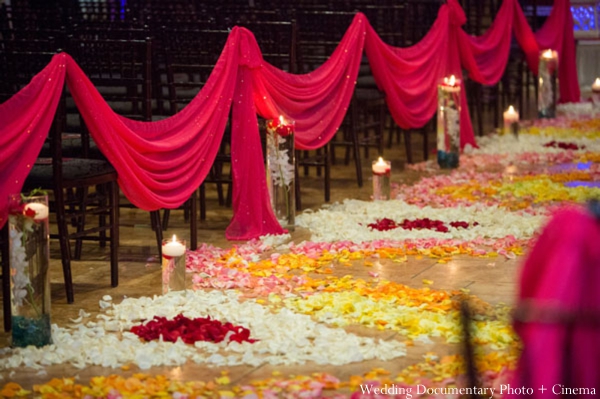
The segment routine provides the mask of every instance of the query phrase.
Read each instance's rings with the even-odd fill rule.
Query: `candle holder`
[[[549,49],[542,52],[539,59],[538,82],[538,118],[556,118],[556,109],[558,90],[558,56],[557,52]]]
[[[181,291],[185,290],[186,262],[186,248],[184,240],[178,240],[174,235],[172,240],[164,240],[162,244],[162,290],[163,294],[173,291]]]
[[[438,85],[438,104],[437,127],[437,158],[440,168],[445,169],[457,168],[459,164],[460,142],[460,81],[452,75],[450,78],[445,78],[442,84]]]
[[[267,157],[267,180],[272,208],[276,217],[283,228],[293,231],[295,224],[295,155],[294,138],[295,126],[294,121],[287,121],[281,116],[276,120],[271,120],[267,121],[267,133],[266,137]]]
[[[377,161],[373,161],[372,166],[373,194],[373,200],[389,200],[391,196],[391,162],[384,160],[380,157]]]
[[[514,110],[513,106],[509,106],[508,110],[503,113],[503,134],[507,134],[512,133],[514,137],[518,139],[519,129],[519,113]]]
[[[596,108],[600,107],[600,78],[596,78],[595,82],[592,85],[592,100],[593,104]]]
[[[48,199],[46,195],[23,197],[19,195],[10,195],[9,200],[9,244],[12,326],[12,347],[26,347],[30,345],[41,347],[52,343],[50,315],[50,286],[48,270],[49,266],[49,216]]]

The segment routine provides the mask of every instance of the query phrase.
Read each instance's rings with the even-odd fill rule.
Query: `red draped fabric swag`
[[[65,80],[93,138],[102,152],[118,171],[121,190],[135,206],[148,211],[181,206],[204,180],[215,159],[232,106],[232,168],[234,181],[233,218],[226,232],[227,238],[234,240],[248,240],[262,235],[284,233],[270,208],[256,114],[269,119],[282,115],[296,122],[296,148],[309,150],[320,148],[329,142],[341,124],[350,102],[364,49],[377,85],[385,93],[387,104],[396,123],[403,128],[421,128],[436,113],[437,85],[445,76],[453,74],[460,78],[464,67],[471,79],[484,84],[497,84],[507,64],[512,32],[525,52],[529,67],[536,73],[539,49],[552,48],[559,52],[561,83],[561,102],[579,101],[579,89],[576,72],[572,17],[568,0],[556,0],[551,14],[544,26],[534,34],[528,25],[517,0],[505,0],[491,28],[481,37],[468,36],[462,29],[467,17],[456,0],[449,0],[441,8],[431,29],[419,43],[407,48],[398,48],[387,45],[380,39],[363,14],[357,14],[336,50],[323,65],[311,73],[299,75],[284,72],[264,61],[257,42],[250,31],[237,27],[233,29],[208,81],[194,100],[179,113],[167,119],[155,122],[138,122],[119,116],[112,110],[69,54],[59,54],[21,91],[0,106],[0,227],[6,222],[8,194],[19,193],[30,169],[37,157],[50,127]],[[461,145],[476,145],[467,105],[465,90],[462,90]]]

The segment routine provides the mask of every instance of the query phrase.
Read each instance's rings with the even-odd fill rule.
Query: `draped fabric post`
[[[600,225],[595,217],[580,209],[567,209],[557,213],[543,231],[525,263],[521,273],[518,306],[526,306],[531,322],[515,324],[515,328],[523,343],[523,350],[515,377],[514,386],[545,387],[549,388],[546,394],[535,388],[533,397],[545,397],[554,396],[550,390],[555,384],[564,384],[569,388],[581,387],[599,389],[598,371],[600,367],[599,317],[600,313],[600,266]],[[561,318],[562,313],[572,317],[580,312],[589,314],[570,325],[568,319]],[[543,313],[546,309],[545,317],[555,317],[555,322],[536,321]],[[569,373],[570,380],[565,380]]]
[[[8,195],[20,193],[26,178],[40,152],[53,120],[56,109],[62,93],[65,74],[65,55],[56,55],[42,71],[33,78],[31,82],[14,96],[0,105],[0,218],[0,229],[7,221]]]
[[[254,103],[252,85],[253,72],[261,67],[262,57],[253,35],[247,29],[234,27],[240,59],[236,79],[237,83],[233,102],[231,151],[234,187],[233,196],[233,218],[226,231],[226,237],[231,240],[247,240],[267,234],[281,234],[285,232],[277,220],[271,207],[267,185],[256,111]]]
[[[283,114],[287,119],[295,121],[296,149],[310,150],[322,147],[330,141],[342,123],[352,97],[363,51],[365,36],[365,26],[369,24],[364,14],[358,13],[331,57],[315,71],[302,75],[294,75],[280,70],[262,60],[262,68],[253,69],[254,97],[258,113],[264,118],[273,119]]]

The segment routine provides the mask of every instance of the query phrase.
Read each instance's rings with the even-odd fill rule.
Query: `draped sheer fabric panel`
[[[246,240],[268,234],[283,233],[270,208],[256,114],[269,119],[282,115],[296,122],[296,148],[309,150],[322,147],[329,142],[341,124],[352,97],[362,55],[366,52],[376,83],[386,96],[386,102],[396,123],[405,129],[423,127],[435,114],[437,103],[437,84],[451,73],[461,79],[463,66],[473,80],[486,84],[494,84],[499,80],[506,66],[512,32],[525,52],[530,67],[536,73],[539,49],[550,47],[560,52],[561,101],[579,101],[571,14],[568,0],[557,0],[545,25],[534,36],[517,1],[505,0],[491,28],[482,37],[471,37],[462,30],[466,17],[457,0],[449,0],[440,9],[436,20],[427,35],[419,43],[407,48],[391,47],[380,39],[363,14],[357,14],[337,48],[324,64],[311,73],[300,75],[286,73],[264,61],[258,44],[250,31],[237,27],[233,29],[208,81],[196,98],[179,113],[167,119],[154,122],[140,122],[121,117],[113,111],[72,58],[66,54],[60,54],[24,88],[0,107],[0,226],[6,222],[8,195],[20,192],[24,181],[40,150],[51,124],[65,79],[94,140],[118,172],[120,187],[131,202],[142,209],[176,208],[185,202],[205,178],[216,156],[232,105],[232,169],[234,182],[233,219],[226,232],[228,239]],[[463,87],[461,98],[461,145],[476,145]]]

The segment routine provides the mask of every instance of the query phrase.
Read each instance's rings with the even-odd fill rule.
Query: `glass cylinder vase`
[[[162,291],[164,295],[172,291],[182,291],[186,289],[185,281],[186,273],[186,241],[178,239],[174,234],[172,240],[163,240],[162,247]]]
[[[373,161],[372,164],[373,193],[373,200],[389,200],[391,195],[391,162],[383,159],[382,157],[379,157],[378,161]]]
[[[46,195],[26,197],[14,195],[9,197],[9,240],[11,291],[12,332],[12,347],[25,347],[30,345],[41,347],[52,343],[50,315],[50,286],[48,270],[49,266],[49,216],[48,199]]]
[[[437,158],[440,168],[445,169],[457,168],[459,164],[460,144],[460,81],[452,75],[450,78],[445,78],[442,84],[438,85],[438,104],[437,127]]]
[[[518,138],[519,132],[519,112],[516,111],[512,105],[503,113],[503,134],[512,134],[516,138]]]
[[[542,52],[539,59],[538,80],[538,118],[556,118],[556,108],[558,93],[558,56],[557,52],[549,49]]]
[[[266,137],[267,157],[267,180],[272,208],[276,217],[283,228],[293,231],[295,224],[295,156],[294,135],[295,127],[293,121],[286,121],[281,117],[277,120],[271,120],[267,122],[267,133]]]

